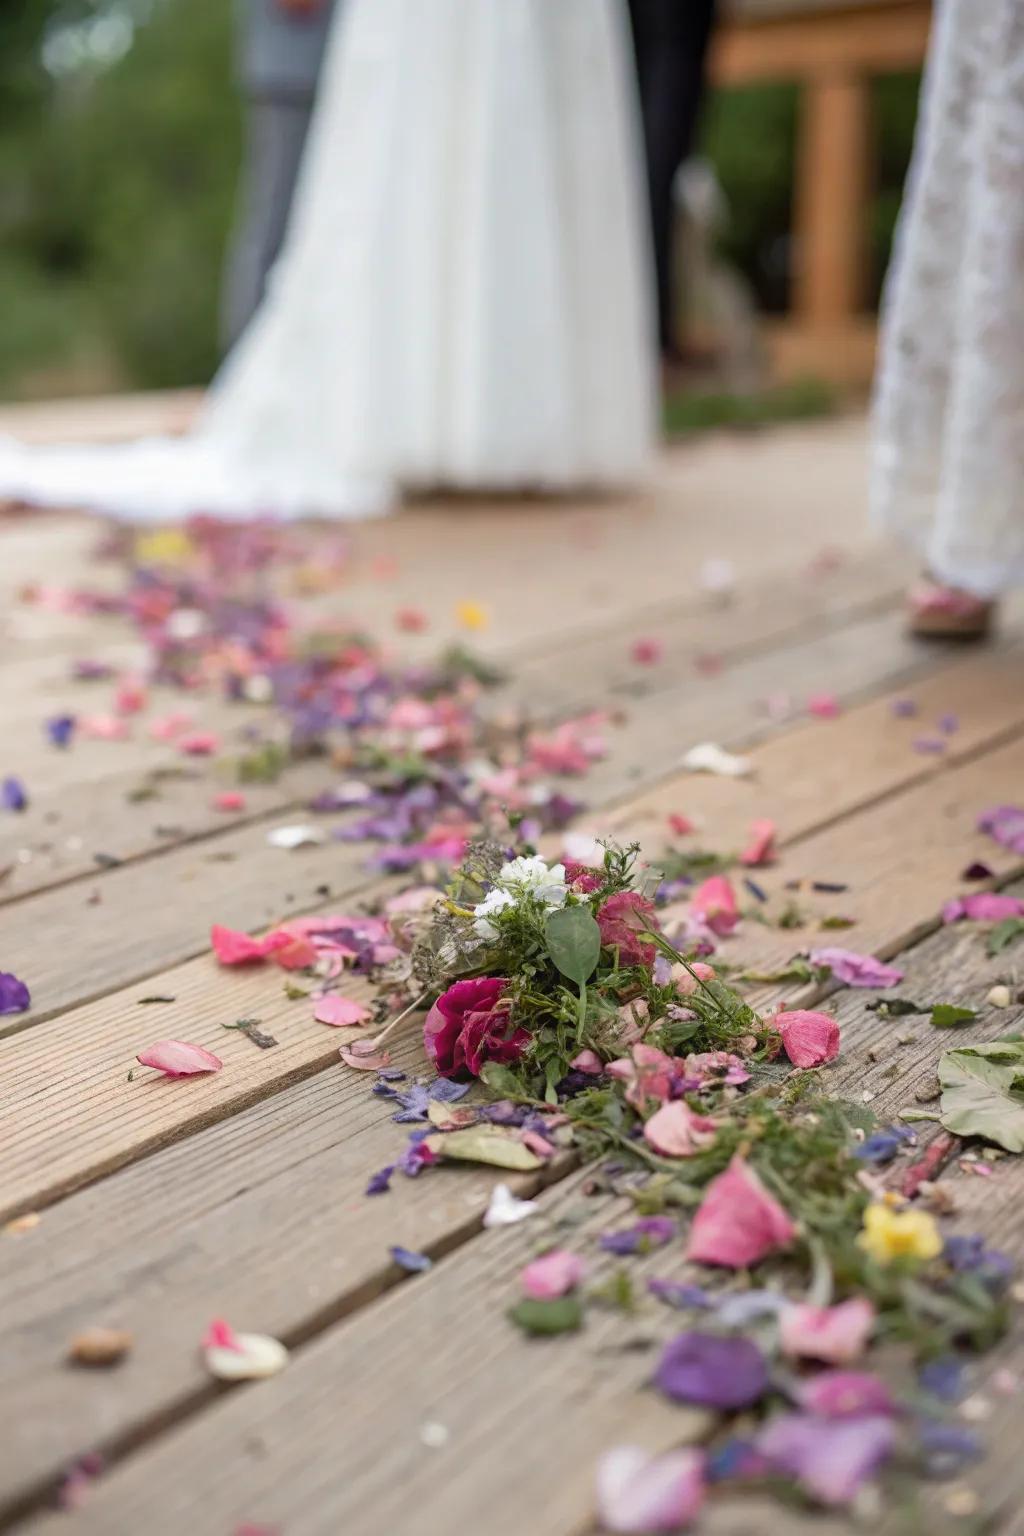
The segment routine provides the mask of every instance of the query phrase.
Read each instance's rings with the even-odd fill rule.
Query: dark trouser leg
[[[310,119],[312,102],[301,98],[256,98],[249,102],[240,213],[227,264],[222,312],[222,333],[225,349],[234,345],[259,306],[268,274],[282,246]]]
[[[715,0],[629,0],[639,76],[657,276],[659,337],[664,353],[676,349],[674,320],[676,311],[672,264],[673,203],[672,190],[677,170],[692,151],[695,140],[707,48],[713,24]]]

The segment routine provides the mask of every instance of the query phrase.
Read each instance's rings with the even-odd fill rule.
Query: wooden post
[[[795,200],[796,261],[793,302],[794,315],[809,329],[836,334],[858,312],[864,297],[864,213],[867,182],[869,90],[866,74],[832,67],[805,80],[798,137]]]

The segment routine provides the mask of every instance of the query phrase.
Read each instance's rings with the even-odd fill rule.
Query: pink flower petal
[[[174,711],[164,716],[160,716],[151,722],[149,727],[150,735],[157,740],[170,741],[181,735],[183,731],[189,730],[193,724],[193,716],[180,711]]]
[[[846,1419],[876,1414],[891,1415],[896,1412],[896,1404],[886,1383],[874,1373],[844,1370],[830,1370],[810,1378],[799,1388],[799,1401],[802,1408],[821,1417],[831,1419]]]
[[[755,1264],[772,1252],[787,1247],[795,1235],[796,1228],[785,1210],[766,1189],[757,1175],[737,1152],[727,1168],[710,1183],[692,1223],[686,1257],[693,1261],[737,1269]]]
[[[690,903],[690,910],[703,918],[712,932],[721,937],[731,934],[740,920],[735,892],[728,878],[722,875],[716,875],[703,882],[693,893]]]
[[[133,680],[125,680],[119,686],[116,693],[114,706],[117,713],[121,715],[128,715],[138,713],[146,707],[147,699],[146,689],[138,682]]]
[[[217,1056],[199,1046],[176,1040],[161,1040],[137,1055],[137,1061],[141,1064],[155,1068],[172,1077],[187,1076],[221,1070],[223,1063]]]
[[[585,1265],[579,1256],[566,1250],[554,1249],[534,1260],[523,1269],[520,1278],[523,1289],[530,1298],[541,1300],[548,1300],[560,1298],[576,1287],[583,1277]]]
[[[631,648],[631,659],[636,663],[642,665],[654,665],[661,661],[664,655],[664,644],[660,639],[653,637],[644,637],[635,641]]]
[[[282,948],[288,941],[288,936],[278,931],[262,939],[255,939],[243,932],[233,930],[218,924],[211,926],[211,945],[219,962],[225,965],[243,964],[262,960],[275,950]]]
[[[130,734],[128,724],[124,719],[111,715],[97,715],[80,718],[78,722],[79,733],[95,739],[110,740],[126,740]]]
[[[644,1125],[643,1132],[645,1139],[655,1152],[670,1157],[686,1157],[707,1148],[714,1139],[717,1129],[717,1120],[696,1114],[683,1100],[674,1100],[663,1105]]]
[[[220,742],[218,736],[209,732],[194,732],[179,740],[179,749],[183,754],[193,756],[206,756],[211,755],[219,749]]]
[[[740,856],[741,863],[749,867],[758,867],[771,863],[774,859],[777,830],[774,821],[763,819],[752,822],[749,843]]]
[[[600,1523],[608,1531],[633,1536],[647,1536],[651,1533],[675,1532],[690,1524],[698,1514],[704,1498],[704,1461],[701,1452],[684,1449],[653,1458],[640,1447],[622,1446],[605,1453],[597,1469],[596,1503]]]
[[[588,1048],[580,1052],[568,1063],[572,1069],[590,1075],[601,1075],[604,1070],[604,1065],[599,1056],[592,1050]]]
[[[239,1349],[237,1336],[229,1323],[223,1319],[212,1319],[201,1341],[202,1349],[213,1348]]]
[[[675,813],[670,813],[667,819],[670,830],[675,836],[687,836],[696,830],[695,823],[683,814]]]
[[[222,812],[239,812],[244,810],[247,802],[243,793],[236,791],[226,791],[215,795],[212,801],[213,808]]]
[[[830,692],[823,692],[812,695],[808,700],[808,712],[817,717],[827,719],[836,718],[840,712],[839,702],[835,694]]]
[[[952,900],[943,907],[942,917],[945,924],[962,919],[985,922],[1000,922],[1010,918],[1024,916],[1024,900],[1013,896],[995,892],[983,891]]]
[[[778,1013],[772,1021],[780,1036],[787,1056],[794,1065],[805,1068],[816,1067],[834,1059],[840,1051],[840,1029],[835,1020],[825,1013],[805,1010],[796,1010]]]
[[[374,1037],[365,1037],[339,1048],[339,1056],[348,1066],[358,1070],[377,1071],[390,1065],[391,1058],[388,1052],[379,1048]]]
[[[314,1011],[316,1021],[335,1027],[345,1027],[359,1025],[371,1017],[370,1010],[355,1000],[335,995],[327,995],[317,1002]]]
[[[875,1310],[871,1302],[863,1297],[855,1297],[831,1307],[819,1307],[804,1303],[795,1304],[783,1310],[780,1320],[780,1341],[783,1352],[793,1357],[811,1359],[834,1365],[849,1363],[860,1356],[866,1346],[874,1324]]]
[[[847,985],[872,988],[884,988],[897,985],[902,981],[904,973],[870,956],[838,947],[823,947],[810,952],[809,958],[811,965],[826,967],[835,979]]]

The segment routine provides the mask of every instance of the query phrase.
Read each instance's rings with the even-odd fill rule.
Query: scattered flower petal
[[[218,1321],[211,1325],[202,1345],[206,1365],[211,1375],[221,1380],[234,1381],[266,1378],[277,1374],[287,1363],[288,1351],[277,1339],[259,1334],[235,1333],[229,1326]]]
[[[810,1378],[799,1387],[800,1407],[823,1418],[836,1419],[895,1414],[896,1406],[888,1387],[878,1376],[867,1372],[834,1370],[823,1372]]]
[[[678,1336],[665,1347],[655,1373],[655,1384],[667,1396],[674,1400],[726,1411],[735,1411],[752,1405],[760,1400],[768,1388],[768,1370],[763,1354],[753,1341],[742,1336],[728,1336],[688,1331]]]
[[[356,1000],[330,994],[321,998],[315,1005],[314,1018],[318,1022],[335,1027],[349,1027],[365,1023],[371,1016],[370,1010]]]
[[[425,1254],[405,1248],[399,1245],[389,1247],[389,1252],[392,1259],[400,1268],[409,1273],[422,1273],[428,1271],[432,1266],[433,1261]]]
[[[675,1532],[690,1524],[699,1512],[704,1498],[704,1461],[700,1452],[684,1449],[653,1457],[639,1447],[621,1446],[604,1454],[597,1468],[596,1504],[599,1522],[605,1530],[630,1536],[648,1536],[652,1533]]]
[[[703,772],[722,777],[745,777],[751,773],[753,765],[750,759],[732,754],[713,743],[701,743],[690,749],[681,760],[681,765],[685,770],[693,772]]]
[[[0,972],[0,1016],[24,1012],[31,1006],[30,992],[27,984],[12,973]]]
[[[736,1154],[725,1171],[711,1181],[693,1221],[686,1255],[689,1260],[731,1268],[744,1268],[757,1263],[771,1252],[787,1247],[795,1235],[796,1228],[787,1213],[741,1156]]]
[[[501,1183],[494,1187],[488,1206],[483,1218],[483,1226],[488,1229],[515,1224],[536,1214],[539,1210],[538,1202],[534,1200],[525,1200],[515,1197],[507,1184]]]
[[[152,1067],[171,1077],[180,1077],[219,1071],[224,1064],[216,1055],[199,1046],[178,1040],[169,1039],[159,1041],[137,1055],[136,1059],[140,1064]]]
[[[718,1127],[717,1120],[697,1114],[684,1100],[673,1100],[662,1105],[645,1123],[643,1129],[644,1138],[655,1152],[668,1157],[686,1157],[706,1149],[713,1143]]]
[[[775,847],[777,832],[775,823],[767,818],[753,821],[751,826],[749,843],[740,856],[740,862],[748,867],[762,867],[773,862],[776,855]]]
[[[827,947],[810,951],[809,959],[812,966],[827,968],[835,979],[849,986],[882,989],[897,985],[903,980],[903,972],[885,964],[871,956],[836,947]]]
[[[833,1060],[840,1052],[840,1029],[835,1020],[826,1013],[804,1010],[777,1013],[771,1022],[781,1037],[784,1049],[790,1061],[798,1067],[813,1068]]]
[[[563,1249],[552,1249],[534,1260],[523,1269],[520,1278],[523,1289],[528,1296],[537,1300],[553,1300],[565,1295],[578,1285],[585,1271],[584,1262],[579,1256]]]
[[[793,1476],[806,1491],[826,1506],[848,1505],[891,1454],[895,1446],[896,1434],[891,1418],[879,1416],[848,1420],[821,1419],[806,1413],[780,1414],[762,1428],[755,1440],[756,1449],[779,1471]]]
[[[389,1066],[391,1061],[390,1053],[378,1047],[376,1038],[364,1037],[339,1048],[339,1055],[346,1065],[357,1070],[370,1071],[378,1071]]]
[[[327,834],[320,828],[310,825],[300,824],[276,828],[267,833],[267,841],[270,846],[286,850],[292,850],[307,846],[314,846],[326,842]]]
[[[874,1324],[876,1310],[868,1298],[857,1296],[835,1305],[821,1307],[805,1303],[793,1304],[784,1309],[780,1318],[780,1342],[783,1352],[791,1356],[837,1365],[851,1362],[863,1353]]]

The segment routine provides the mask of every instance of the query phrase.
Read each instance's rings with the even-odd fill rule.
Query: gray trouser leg
[[[260,304],[267,276],[282,245],[312,109],[312,102],[301,98],[254,98],[248,104],[245,160],[242,178],[241,210],[229,253],[222,307],[222,338],[226,349],[235,343]]]

